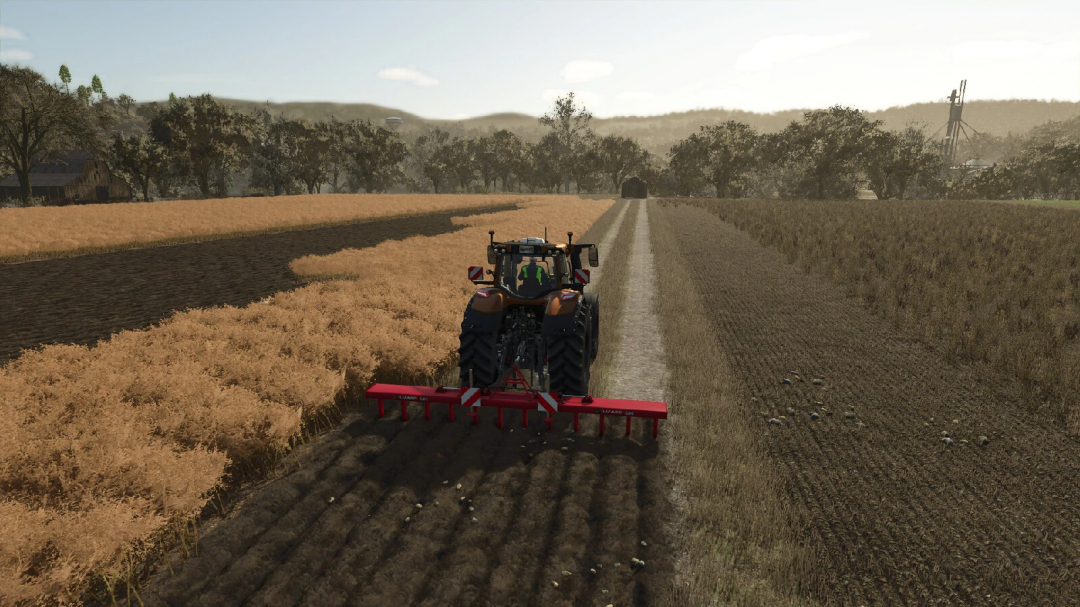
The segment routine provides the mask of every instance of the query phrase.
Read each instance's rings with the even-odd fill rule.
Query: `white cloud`
[[[560,73],[568,83],[573,83],[584,82],[592,80],[612,74],[614,70],[613,66],[610,62],[604,61],[592,61],[576,60],[568,63],[563,67]]]
[[[653,93],[647,92],[624,91],[617,94],[616,97],[619,101],[635,102],[651,101],[654,97]]]
[[[0,39],[25,40],[26,36],[21,31],[11,27],[5,26],[0,26]]]
[[[542,94],[542,98],[546,101],[552,102],[559,98],[564,96],[571,92],[575,94],[575,102],[582,104],[588,109],[594,106],[601,104],[601,97],[593,92],[587,91],[569,91],[561,89],[545,89]]]
[[[389,67],[379,71],[377,75],[380,79],[402,81],[410,82],[417,86],[437,86],[440,82],[432,77],[424,74],[416,70],[415,67]]]
[[[11,49],[9,50],[0,50],[0,60],[13,61],[27,61],[33,59],[33,54],[29,51],[21,49]]]
[[[979,41],[967,41],[952,45],[949,49],[954,58],[966,60],[992,60],[999,61],[1020,60],[1024,61],[1066,59],[1073,61],[1080,60],[1080,42],[1066,41],[1051,43],[1038,42],[1030,40],[1015,39],[1013,40]]]
[[[748,52],[740,54],[736,60],[736,69],[748,71],[769,69],[776,64],[823,52],[829,49],[869,38],[868,33],[847,33],[838,35],[816,36],[803,34],[782,36],[773,36],[758,41]]]

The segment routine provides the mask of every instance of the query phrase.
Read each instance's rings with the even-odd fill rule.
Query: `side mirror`
[[[493,246],[489,246],[487,250],[487,260],[489,264],[494,265],[496,264],[497,258],[495,250]]]
[[[588,258],[590,267],[598,267],[599,263],[598,254],[598,247],[594,245],[590,247],[588,254]]]

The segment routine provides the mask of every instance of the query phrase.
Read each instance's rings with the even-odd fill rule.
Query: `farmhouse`
[[[49,204],[60,204],[123,201],[131,201],[133,191],[125,181],[112,174],[107,164],[90,153],[81,151],[65,152],[55,160],[39,164],[30,170],[31,196],[44,198]],[[12,175],[0,182],[0,199],[16,199],[22,195],[18,175]]]

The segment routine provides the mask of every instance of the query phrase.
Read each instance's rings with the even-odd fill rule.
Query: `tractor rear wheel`
[[[598,299],[598,295],[594,293],[588,293],[584,295],[584,300],[588,305],[590,312],[591,329],[590,333],[591,337],[590,342],[590,361],[594,361],[598,353],[599,345],[599,337],[600,333],[599,329],[600,315],[600,311]]]
[[[588,394],[591,362],[592,325],[587,306],[579,305],[574,313],[573,332],[548,336],[546,340],[546,353],[550,386],[550,391],[560,394],[583,396]]]
[[[476,331],[463,331],[460,336],[459,357],[459,377],[461,387],[470,386],[470,369],[472,372],[472,386],[484,388],[492,386],[497,380],[499,365],[496,346],[496,334]]]

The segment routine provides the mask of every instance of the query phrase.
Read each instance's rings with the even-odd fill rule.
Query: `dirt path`
[[[450,218],[492,211],[488,208],[250,236],[11,264],[0,265],[0,365],[17,356],[19,350],[49,343],[91,344],[120,330],[144,328],[171,315],[174,310],[225,305],[242,306],[281,291],[292,289],[300,285],[288,265],[292,260],[307,254],[327,254],[346,248],[372,247],[383,241],[418,235],[435,235],[455,230]]]
[[[818,553],[816,564],[836,604],[959,605],[1080,605],[1080,441],[1056,427],[1018,409],[1019,387],[974,368],[947,364],[938,355],[898,334],[822,277],[807,274],[704,210],[678,206],[668,211],[681,236],[683,260],[705,299],[721,344],[754,401],[746,407],[765,439],[769,455],[785,473],[788,498],[810,515],[806,539]]]
[[[656,524],[667,515],[655,441],[611,437],[599,440],[593,432],[572,433],[565,418],[549,433],[535,414],[524,431],[518,413],[506,413],[507,429],[494,427],[494,412],[487,411],[478,427],[463,416],[448,424],[443,407],[433,407],[432,420],[424,420],[421,407],[414,407],[407,423],[393,413],[377,420],[373,402],[348,418],[346,423],[300,451],[298,467],[259,488],[227,517],[201,529],[197,555],[160,573],[140,592],[145,605],[453,605],[663,605],[670,571],[664,557],[670,550]],[[630,568],[631,557],[647,561],[644,570]]]
[[[633,249],[630,265],[629,283],[632,293],[627,297],[623,317],[620,321],[621,340],[616,358],[617,373],[614,377],[610,397],[642,400],[663,401],[667,375],[664,363],[664,350],[655,308],[656,282],[654,272],[653,256],[649,242],[649,222],[644,199],[635,204],[639,204]]]

